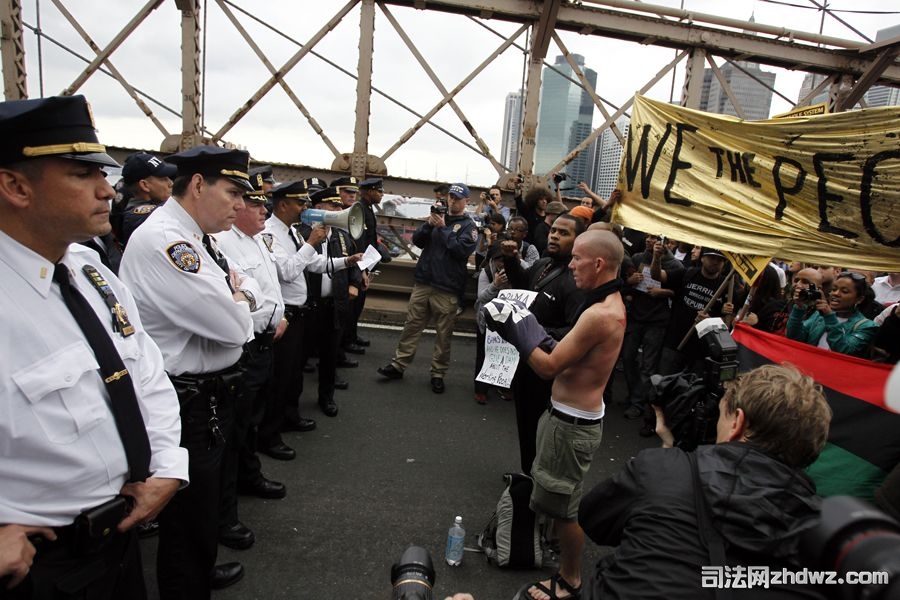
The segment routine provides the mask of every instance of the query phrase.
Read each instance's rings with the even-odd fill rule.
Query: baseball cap
[[[466,184],[462,183],[455,183],[450,186],[448,193],[456,198],[470,198],[470,193],[469,189]]]
[[[558,215],[563,214],[569,211],[566,206],[563,202],[557,201],[553,201],[548,203],[545,209],[545,214]]]
[[[722,252],[717,249],[712,248],[708,247],[703,247],[701,250],[701,257],[706,256],[713,256],[721,258],[724,260],[727,260],[725,256]]]
[[[128,184],[134,183],[151,176],[164,177],[172,179],[176,177],[178,170],[176,166],[162,160],[151,154],[143,152],[138,152],[128,156],[125,161],[122,170],[122,179]]]

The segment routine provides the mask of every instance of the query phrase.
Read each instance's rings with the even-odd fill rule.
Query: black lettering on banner
[[[672,163],[669,175],[664,191],[664,198],[667,203],[685,206],[691,206],[692,202],[682,198],[676,198],[671,195],[671,191],[676,179],[678,170],[682,169],[686,170],[692,168],[692,163],[687,162],[679,159],[680,153],[683,143],[683,131],[693,132],[698,130],[697,126],[680,123],[676,125],[676,142],[672,157]]]
[[[774,184],[778,198],[778,203],[776,207],[774,218],[777,220],[781,220],[787,205],[786,195],[793,195],[799,192],[803,187],[807,173],[800,162],[783,156],[775,156],[775,159],[772,171]],[[783,164],[787,164],[795,168],[797,172],[796,178],[790,187],[786,187],[781,176],[781,169]]]
[[[828,219],[828,202],[843,202],[843,196],[827,191],[827,179],[823,168],[825,162],[839,162],[850,161],[854,159],[854,155],[850,153],[828,153],[824,152],[813,154],[813,163],[818,179],[818,188],[817,186],[820,223],[817,230],[824,232],[835,234],[851,239],[859,237],[857,233],[831,225]]]
[[[741,153],[741,160],[743,164],[744,170],[748,183],[753,187],[760,188],[762,185],[753,178],[756,168],[752,166],[752,162],[755,157],[755,153]]]
[[[709,146],[708,149],[716,155],[717,166],[716,169],[716,179],[720,179],[722,177],[724,169],[723,168],[723,159],[724,149],[717,147],[713,146]]]
[[[872,216],[872,184],[876,170],[880,162],[891,159],[900,159],[900,150],[890,150],[875,154],[866,161],[863,167],[863,176],[860,188],[860,206],[862,219],[865,230],[874,240],[887,246],[894,247],[900,246],[900,237],[888,242],[875,225]]]
[[[732,258],[738,262],[739,270],[743,272],[747,279],[753,279],[757,273],[757,269],[752,262],[747,256],[740,254],[731,254]]]
[[[739,152],[733,152],[729,150],[726,153],[730,169],[731,177],[731,181],[735,183],[739,179],[741,183],[746,183],[746,176],[743,170],[743,165]]]
[[[649,134],[652,126],[648,123],[642,127],[638,150],[636,159],[632,153],[633,136],[629,136],[629,142],[626,154],[626,175],[628,191],[633,191],[635,178],[639,165],[641,172],[641,194],[644,199],[649,198],[651,180],[662,150],[672,129],[672,125],[667,122],[665,131],[656,147],[648,168],[647,159]]]

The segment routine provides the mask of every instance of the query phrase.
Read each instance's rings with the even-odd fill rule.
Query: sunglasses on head
[[[847,271],[842,271],[838,276],[838,278],[849,278],[855,281],[866,281],[865,276],[859,273],[855,272]]]

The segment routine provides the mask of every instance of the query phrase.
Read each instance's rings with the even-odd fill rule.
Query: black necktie
[[[226,258],[219,252],[217,248],[213,246],[211,237],[207,234],[204,234],[202,238],[202,243],[208,254],[212,257],[219,268],[223,270],[225,274],[225,279],[228,286],[231,291],[234,292],[230,275],[230,269]]]
[[[86,300],[71,283],[69,279],[69,268],[60,263],[55,266],[53,280],[59,284],[63,300],[87,339],[99,365],[101,374],[110,397],[110,406],[118,432],[123,444],[130,472],[129,481],[143,481],[149,476],[150,446],[145,425],[140,410],[131,378],[112,340],[97,315]]]
[[[289,226],[289,234],[295,246],[296,250],[298,250],[303,246],[300,242],[296,231],[293,226]]]

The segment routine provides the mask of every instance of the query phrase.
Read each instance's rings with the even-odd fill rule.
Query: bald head
[[[814,268],[803,268],[794,275],[792,283],[794,287],[799,287],[802,289],[808,289],[810,284],[814,284],[821,289],[823,281],[823,277],[821,272]]]
[[[601,258],[605,264],[603,271],[617,274],[623,259],[624,251],[622,243],[613,232],[593,229],[586,231],[576,238],[575,245],[579,247],[583,255],[591,259]]]

